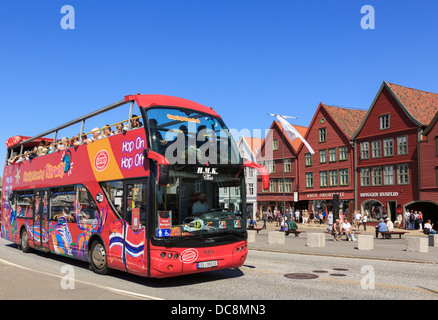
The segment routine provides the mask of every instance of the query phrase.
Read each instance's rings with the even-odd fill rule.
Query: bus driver
[[[206,199],[206,194],[205,192],[201,192],[198,197],[198,201],[193,204],[192,209],[192,213],[194,216],[198,216],[208,211],[210,208],[209,202],[207,198]]]

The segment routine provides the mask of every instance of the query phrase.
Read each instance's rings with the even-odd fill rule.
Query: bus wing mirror
[[[245,160],[243,165],[245,166],[243,167],[247,167],[251,168],[256,169],[261,176],[262,180],[262,185],[264,190],[268,190],[269,188],[269,173],[267,169],[261,165],[258,164],[252,161],[246,160]]]
[[[145,158],[158,162],[157,163],[157,168],[158,166],[157,173],[157,178],[158,184],[162,186],[166,186],[168,184],[169,180],[169,163],[167,159],[162,155],[149,149],[146,149],[142,151]]]

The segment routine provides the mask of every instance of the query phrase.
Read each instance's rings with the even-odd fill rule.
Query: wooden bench
[[[296,237],[300,237],[298,236],[302,233],[305,233],[305,231],[300,231],[302,230],[297,231],[285,230],[277,229],[276,231],[282,232],[286,232],[285,233],[286,236],[290,234],[288,233],[294,233]]]
[[[251,230],[256,230],[257,232],[258,234],[259,232],[259,231],[263,229],[264,228],[259,227],[261,228],[253,227],[248,226],[248,228],[246,229]]]
[[[391,235],[399,235],[399,239],[401,239],[401,236],[405,234],[410,232],[400,231],[393,231],[379,232],[378,230],[376,238],[378,238],[378,233],[380,233],[381,234],[383,238],[390,239],[392,238]]]

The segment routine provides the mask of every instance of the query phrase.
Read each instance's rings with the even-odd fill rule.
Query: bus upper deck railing
[[[128,119],[108,126],[104,126],[98,131],[101,131],[108,127],[116,126],[127,122],[127,126],[124,126],[124,131],[130,130],[132,127],[132,120],[141,118],[141,116],[133,116],[134,104],[134,100],[121,100],[83,116],[64,124],[20,142],[9,148],[10,150],[6,161],[6,165],[14,164],[20,158],[27,157],[30,152],[24,153],[24,146],[29,143],[38,139],[54,134],[53,142],[46,147],[52,147],[55,152],[58,146],[67,142],[71,142],[69,144],[74,140],[78,139],[77,144],[78,145],[85,143],[83,137],[93,133],[95,129],[88,133],[84,133],[85,121],[89,119],[119,107],[130,102],[131,102]],[[58,132],[63,129],[70,127],[81,122],[81,129],[79,135],[69,139],[66,141],[58,141]],[[20,146],[20,150],[18,154],[14,154],[14,150]],[[22,159],[20,162],[25,160]]]

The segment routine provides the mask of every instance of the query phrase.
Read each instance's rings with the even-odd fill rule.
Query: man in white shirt
[[[210,206],[208,200],[207,201],[205,192],[201,192],[198,197],[198,201],[193,204],[192,209],[192,213],[194,216],[198,216],[208,211]]]
[[[354,224],[356,229],[359,230],[360,225],[361,221],[361,215],[359,210],[356,210],[354,216]]]
[[[348,241],[356,241],[354,235],[351,230],[351,226],[349,222],[345,219],[343,223],[342,224],[342,229],[345,233]]]

